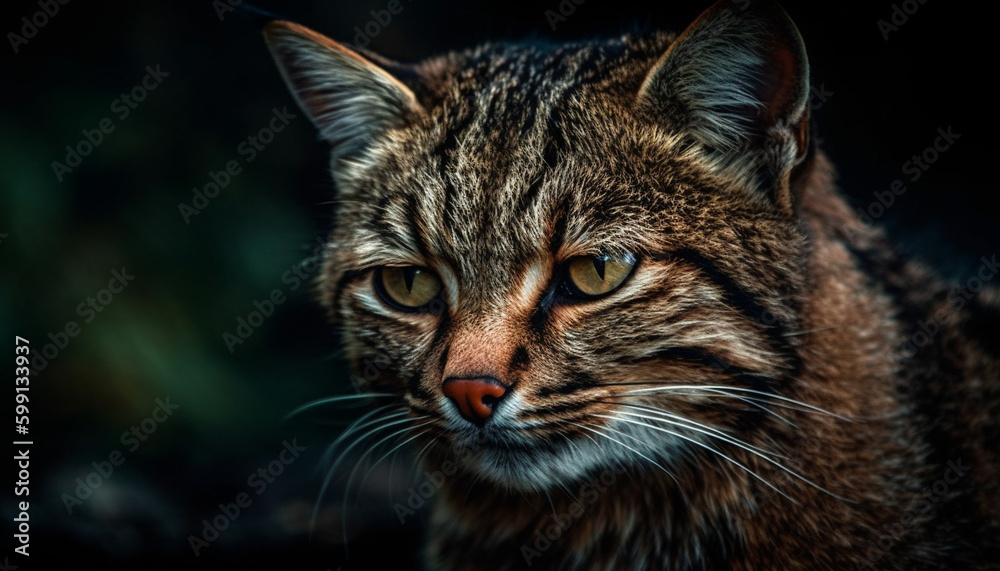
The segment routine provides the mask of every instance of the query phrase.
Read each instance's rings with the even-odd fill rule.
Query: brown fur
[[[291,87],[332,146],[339,207],[321,285],[323,302],[343,330],[353,363],[387,355],[389,366],[368,388],[398,395],[392,402],[410,413],[412,433],[430,469],[457,463],[435,507],[425,558],[430,569],[671,569],[995,568],[1000,558],[1000,352],[994,331],[1000,323],[1000,294],[986,288],[959,307],[932,270],[896,255],[879,231],[859,222],[834,188],[832,166],[808,141],[808,70],[800,38],[779,8],[755,1],[750,8],[720,2],[679,38],[664,33],[566,45],[488,45],[406,66],[345,48],[291,23],[271,23],[267,37]],[[619,290],[599,299],[572,303],[557,296],[561,264],[573,256],[634,253],[637,267]],[[381,301],[372,281],[376,267],[409,265],[430,268],[440,276],[446,290],[435,306],[404,313]],[[464,423],[440,389],[445,378],[491,375],[513,388],[484,427]],[[939,328],[918,351],[903,349],[931,319]],[[731,388],[629,394],[637,388],[680,386]],[[956,463],[969,470],[952,482],[933,488]],[[748,447],[774,454],[768,462]]]

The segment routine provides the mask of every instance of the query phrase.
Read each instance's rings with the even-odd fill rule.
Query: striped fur
[[[425,554],[428,569],[836,569],[993,568],[1000,559],[1000,430],[999,293],[985,288],[960,309],[947,301],[948,285],[919,263],[898,257],[879,231],[860,224],[835,190],[831,165],[808,141],[805,103],[808,69],[800,38],[782,11],[767,2],[718,3],[681,36],[663,33],[570,44],[491,44],[406,66],[344,47],[292,23],[273,22],[267,38],[289,85],[332,148],[339,209],[321,282],[321,300],[343,331],[348,354],[360,371],[366,359],[389,357],[366,389],[398,395],[393,401],[412,418],[414,442],[429,470],[457,463],[436,503]],[[575,256],[633,254],[638,265],[620,289],[601,299],[570,303],[557,294],[563,262]],[[383,301],[373,283],[381,266],[418,266],[432,269],[446,286],[434,310],[402,312]],[[483,428],[464,421],[442,392],[442,379],[453,373],[493,376],[513,386]],[[902,344],[942,311],[948,318],[916,355],[904,354]],[[954,465],[970,467],[953,482],[934,487]]]

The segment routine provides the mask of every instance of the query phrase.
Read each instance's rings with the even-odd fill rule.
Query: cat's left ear
[[[363,153],[390,129],[406,127],[425,112],[413,92],[389,70],[392,66],[402,67],[382,59],[368,57],[303,26],[288,21],[272,21],[265,26],[264,33],[269,47],[287,84],[303,110],[318,129],[322,138],[331,143],[333,159],[354,158]]]
[[[757,196],[771,201],[791,213],[790,176],[793,168],[805,157],[808,145],[808,125],[809,69],[804,44],[794,24],[779,6],[769,0],[722,0],[710,7],[674,41],[648,74],[641,88],[637,104],[654,119],[684,133],[694,144],[689,151],[716,171],[738,181]]]

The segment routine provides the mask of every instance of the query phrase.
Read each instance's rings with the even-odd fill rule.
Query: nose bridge
[[[450,378],[493,377],[505,385],[512,385],[517,380],[511,378],[511,369],[524,367],[530,317],[540,291],[544,288],[548,276],[542,261],[537,260],[524,266],[493,264],[476,274],[468,275],[461,271],[464,287],[450,321],[447,344],[442,362],[442,382]]]
[[[489,287],[503,282],[499,279],[491,280],[485,271],[459,296],[460,302],[451,317],[448,329],[448,335],[441,359],[440,391],[450,402],[451,409],[476,426],[482,427],[493,418],[495,410],[504,410],[506,402],[518,383],[514,369],[523,370],[528,362],[527,348],[523,346],[526,338],[530,312],[515,293],[521,286],[508,284],[505,288]]]
[[[491,318],[467,319],[455,324],[447,350],[447,355],[443,370],[442,381],[451,378],[493,377],[506,384],[512,382],[508,377],[508,366],[518,345],[519,336],[516,331],[517,326],[504,316],[497,315]]]
[[[440,389],[462,417],[471,423],[481,427],[492,418],[495,408],[501,405],[501,400],[510,393],[515,383],[511,373],[512,357],[518,353],[518,339],[517,326],[513,321],[499,313],[492,313],[489,319],[468,319],[454,324],[445,357]]]

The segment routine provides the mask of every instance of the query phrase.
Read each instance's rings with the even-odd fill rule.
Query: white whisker
[[[602,437],[618,444],[626,449],[631,451],[660,469],[680,485],[675,476],[668,470],[648,456],[629,446],[595,429],[583,424],[574,423],[579,427],[594,433]],[[620,434],[624,434],[610,427],[606,426],[604,427]]]
[[[812,329],[793,332],[784,333],[784,336],[788,337],[801,335],[835,329],[843,326],[841,325],[831,325]]]
[[[781,408],[801,411],[804,409],[778,403],[767,402],[761,399],[733,394],[719,389],[704,389],[706,390],[686,392],[681,390],[677,391],[677,394],[687,396],[702,396],[707,393],[723,397],[730,398],[741,401],[760,410],[761,411],[774,417],[783,423],[794,428],[798,428],[797,425],[782,415],[772,410],[765,405],[777,406]]]
[[[752,389],[740,387],[734,387],[722,385],[708,385],[704,386],[694,385],[671,385],[667,386],[645,388],[626,391],[629,394],[639,394],[649,392],[666,392],[680,390],[712,390],[744,392],[801,406],[811,411],[823,414],[849,422],[853,422],[851,419],[804,402],[791,398]]]
[[[320,505],[332,479],[337,467],[349,451],[368,438],[380,431],[402,423],[410,421],[409,417],[403,419],[385,423],[369,431],[350,444],[341,454],[328,471],[320,490],[313,512],[310,522],[310,529],[314,528]],[[386,419],[378,419],[383,422]]]
[[[364,415],[358,419],[350,426],[332,443],[327,448],[320,460],[320,465],[325,466],[330,464],[330,458],[339,445],[355,433],[363,429],[391,419],[402,417],[408,415],[407,411],[400,411],[380,417],[376,419],[364,422],[368,418],[386,409],[393,408],[399,405],[389,405],[372,411]]]
[[[418,452],[415,458],[414,463],[414,478],[416,475],[416,473],[419,469],[421,465],[422,459],[425,453],[429,453],[431,447],[436,444],[440,437],[434,437]]]
[[[753,454],[770,463],[803,482],[815,488],[841,500],[848,501],[818,485],[776,461],[763,453],[759,452],[732,440],[727,438],[723,438],[716,435],[705,433],[710,436],[730,443]],[[654,421],[665,422],[674,425],[694,430],[698,430],[692,426],[687,426],[681,423],[666,419],[662,419],[620,411],[618,414],[622,414]]]
[[[618,416],[612,416],[599,414],[595,416],[613,420],[625,422],[645,427],[654,430],[661,431],[690,442],[714,453],[732,463],[763,483],[776,492],[783,496],[797,505],[800,505],[797,501],[783,492],[767,480],[741,463],[718,450],[697,440],[674,431]]]
[[[363,393],[365,394],[344,395],[322,398],[302,405],[290,412],[282,419],[286,421],[295,416],[313,408],[328,404],[374,398],[396,397],[397,395],[390,393]]]
[[[642,415],[634,415],[651,420],[659,420],[694,430],[735,445],[755,453],[765,454],[777,457],[785,458],[784,456],[752,445],[720,430],[684,417],[653,408],[625,403],[613,403],[623,406],[652,413],[666,417],[662,419],[649,417]],[[621,414],[633,414],[631,413],[621,412]]]
[[[401,436],[424,425],[430,424],[430,421],[422,424],[403,428],[395,431],[381,439],[373,445],[369,446],[368,450],[356,461],[354,467],[349,474],[342,503],[342,518],[341,516],[343,539],[344,545],[347,545],[347,512],[350,501],[350,487],[356,473],[362,462],[368,455],[377,450],[380,445],[390,439]],[[402,422],[414,420],[418,420],[418,418],[407,418]],[[363,487],[364,481],[361,484]]]
[[[427,430],[420,432],[416,435],[409,438],[396,445],[374,463],[365,474],[362,478],[362,482],[361,485],[363,486],[369,475],[378,465],[382,461],[394,452],[398,450],[403,446],[415,439],[427,433]],[[430,423],[423,423],[425,424],[415,426],[407,430],[415,429]]]

